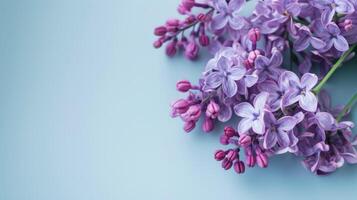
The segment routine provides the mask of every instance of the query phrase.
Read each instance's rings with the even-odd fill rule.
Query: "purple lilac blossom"
[[[347,163],[357,164],[357,153],[354,146],[357,145],[357,137],[352,132],[353,122],[336,120],[341,113],[344,120],[349,111],[342,113],[343,106],[332,106],[331,100],[324,89],[318,93],[313,89],[342,55],[357,43],[357,0],[272,0],[258,1],[251,15],[243,17],[240,12],[245,6],[245,0],[182,0],[177,9],[184,19],[171,19],[153,31],[158,38],[153,44],[156,49],[166,44],[166,54],[171,57],[183,52],[186,58],[191,60],[200,59],[201,48],[207,48],[212,55],[196,85],[187,80],[178,81],[176,88],[179,92],[187,94],[187,98],[180,98],[171,105],[171,115],[182,119],[184,132],[192,132],[201,119],[203,132],[213,131],[217,123],[225,123],[232,118],[234,112],[240,119],[234,122],[237,130],[227,126],[219,140],[222,145],[229,146],[228,150],[218,150],[213,157],[219,162],[225,170],[233,168],[238,174],[244,173],[247,167],[258,166],[264,168],[268,166],[269,157],[279,154],[290,153],[302,158],[304,166],[312,172],[321,175],[333,172]],[[245,153],[245,160],[240,159],[240,152]],[[345,61],[350,59],[355,55],[351,53]]]

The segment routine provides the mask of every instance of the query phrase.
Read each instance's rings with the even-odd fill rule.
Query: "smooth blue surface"
[[[0,147],[0,200],[108,200],[167,199],[174,200],[207,199],[297,199],[352,199],[356,198],[357,166],[348,166],[329,177],[317,177],[304,170],[297,160],[290,156],[281,156],[272,160],[268,169],[254,169],[241,176],[221,170],[220,165],[211,158],[214,150],[221,147],[217,140],[222,128],[209,135],[197,130],[188,135],[182,132],[180,121],[169,118],[169,102],[181,96],[174,89],[176,81],[184,78],[195,81],[201,72],[205,59],[194,63],[181,58],[167,59],[161,50],[153,50],[152,45],[152,28],[174,15],[178,1],[156,0],[148,1],[100,0],[0,0],[0,7]],[[328,88],[333,91],[335,103],[344,103],[356,90],[356,66],[350,63],[339,70],[329,82]]]

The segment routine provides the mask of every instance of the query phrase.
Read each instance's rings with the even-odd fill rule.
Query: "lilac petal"
[[[277,134],[278,144],[283,147],[285,147],[289,146],[290,140],[288,135],[287,132],[279,130],[278,130]]]
[[[277,67],[281,65],[283,61],[283,58],[281,53],[279,52],[281,51],[275,50],[274,50],[271,58],[269,64],[270,62],[270,67],[269,65],[270,69],[272,67]]]
[[[289,106],[299,101],[300,97],[300,95],[298,95],[298,92],[299,91],[291,89],[293,90],[289,90],[283,95],[282,102],[282,106],[285,107]]]
[[[229,24],[231,28],[235,30],[239,30],[243,28],[245,25],[246,24],[244,18],[240,16],[233,16],[235,17],[230,17],[229,20]]]
[[[221,56],[218,61],[217,64],[218,68],[223,71],[228,71],[229,69],[232,65],[233,64],[232,61],[230,61],[227,57]]]
[[[334,126],[335,122],[335,120],[331,114],[326,112],[320,112],[316,113],[315,117],[319,123],[321,127],[325,130],[332,130]]]
[[[245,75],[244,80],[245,83],[248,88],[253,86],[257,83],[258,79],[258,76],[254,74],[252,75]]]
[[[245,3],[245,0],[232,0],[228,3],[228,7],[229,11],[233,12],[234,11],[239,11],[244,3]]]
[[[238,126],[237,130],[239,134],[245,134],[252,126],[252,120],[247,118],[242,118],[244,119],[241,119],[238,125]]]
[[[335,14],[335,9],[327,8],[322,12],[321,19],[322,24],[326,25],[327,24],[331,22],[333,18],[333,17]]]
[[[282,73],[279,78],[279,85],[284,89],[288,89],[295,88],[300,86],[300,81],[297,75],[294,73],[290,71],[286,71]]]
[[[277,142],[277,133],[275,132],[270,131],[272,130],[267,130],[267,132],[266,132],[264,137],[263,146],[265,149],[269,149],[273,147]]]
[[[232,111],[231,107],[224,104],[222,104],[221,103],[220,108],[218,116],[218,120],[222,122],[227,122],[232,116]]]
[[[349,1],[343,0],[335,0],[336,8],[335,8],[337,13],[346,14],[351,14],[355,11],[354,7]]]
[[[278,128],[279,130],[288,131],[292,130],[295,126],[297,122],[297,121],[294,117],[290,116],[285,116],[281,118],[277,121],[277,122],[279,126]]]
[[[307,48],[308,48],[310,41],[310,36],[306,35],[302,36],[295,41],[294,44],[294,48],[297,49],[295,50],[299,52],[305,50]]]
[[[287,5],[286,9],[290,14],[290,15],[294,16],[298,16],[301,10],[300,4],[295,2],[296,3],[291,3]]]
[[[218,87],[222,84],[222,78],[220,74],[215,72],[211,73],[207,76],[205,83],[207,88],[210,89],[214,89]]]
[[[264,121],[262,120],[254,120],[252,124],[252,128],[255,133],[259,134],[263,134],[265,130],[265,128]]]
[[[215,0],[214,2],[214,6],[216,9],[217,10],[220,12],[222,12],[226,13],[228,9],[228,5],[226,1],[224,0]]]
[[[236,81],[242,79],[244,76],[246,72],[246,68],[242,66],[238,66],[240,67],[233,67],[229,69],[230,74],[229,77],[234,80]]]
[[[262,92],[258,94],[255,98],[253,103],[255,108],[255,110],[263,111],[267,101],[267,99],[269,95],[270,94],[266,92]]]
[[[338,50],[342,52],[347,51],[349,48],[348,42],[347,41],[343,36],[339,35],[334,39],[334,47]]]
[[[325,42],[320,39],[316,37],[311,37],[311,38],[310,42],[312,46],[316,49],[322,49],[326,44]]]
[[[357,153],[355,149],[353,148],[355,147],[351,147],[349,150],[349,152],[345,152],[341,153],[341,155],[346,161],[347,162],[351,164],[356,164],[357,162]]]
[[[223,81],[222,88],[224,93],[229,97],[233,97],[237,92],[237,84],[233,79],[229,78],[227,78],[227,79]]]
[[[334,23],[328,23],[326,26],[326,28],[330,34],[333,34],[331,35],[336,36],[340,34],[341,32],[338,26]]]
[[[318,77],[314,74],[310,73],[306,73],[302,76],[301,81],[301,85],[302,87],[308,89],[306,90],[310,90],[317,84],[318,80]]]
[[[315,112],[317,108],[317,99],[313,93],[307,90],[305,95],[300,95],[300,99],[299,103],[300,107],[306,111],[313,112]]]
[[[275,81],[271,80],[267,80],[263,82],[258,85],[259,90],[262,91],[267,92],[271,94],[271,93],[275,93],[280,90],[280,89]]]
[[[213,18],[211,24],[212,29],[215,30],[220,30],[224,28],[227,25],[228,21],[228,17],[224,14],[226,13],[221,13],[219,14],[214,17]]]
[[[258,56],[255,60],[255,68],[259,70],[262,70],[266,68],[266,66],[268,66],[270,61],[269,60],[267,57],[263,56]]]
[[[239,104],[234,107],[235,114],[238,116],[246,118],[252,118],[253,116],[254,109],[252,105],[247,102],[243,102]]]

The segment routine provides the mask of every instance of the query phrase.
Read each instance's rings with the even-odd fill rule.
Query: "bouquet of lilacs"
[[[178,7],[179,13],[185,16],[183,20],[171,19],[163,25],[156,28],[154,32],[158,38],[154,43],[154,47],[159,48],[166,42],[166,55],[173,56],[181,50],[188,59],[195,60],[199,55],[200,48],[207,48],[212,55],[196,85],[184,79],[179,81],[176,86],[178,91],[186,93],[188,97],[172,102],[172,116],[181,118],[184,123],[183,127],[186,132],[193,130],[201,117],[203,119],[202,128],[204,132],[211,132],[217,122],[225,123],[235,115],[239,118],[236,127],[226,126],[220,138],[220,144],[232,146],[228,150],[217,150],[213,157],[221,163],[225,170],[232,168],[238,173],[244,173],[246,166],[253,168],[256,164],[260,167],[267,168],[269,157],[277,154],[290,153],[302,158],[303,165],[312,172],[321,175],[331,173],[346,163],[357,164],[356,138],[352,133],[353,122],[344,121],[357,97],[356,93],[345,106],[332,107],[328,93],[322,89],[326,82],[343,63],[353,58],[357,40],[357,0],[262,0],[255,2],[255,8],[250,16],[243,16],[241,12],[246,4],[246,0],[182,0]],[[240,153],[246,155],[241,158]]]

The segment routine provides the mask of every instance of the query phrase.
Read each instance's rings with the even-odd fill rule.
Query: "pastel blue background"
[[[221,170],[219,163],[212,159],[213,152],[222,146],[217,141],[222,128],[209,135],[197,130],[187,135],[182,130],[180,120],[169,118],[169,103],[182,95],[175,91],[175,81],[186,78],[195,82],[208,58],[202,58],[197,62],[191,62],[179,57],[170,60],[164,56],[163,51],[152,49],[152,29],[163,22],[175,13],[178,0],[127,1],[121,0],[0,0],[0,7],[0,176],[0,200],[114,200],[160,199],[164,200],[217,199],[317,199],[356,198],[357,166],[348,166],[328,177],[317,177],[304,170],[296,159],[290,156],[280,156],[271,160],[269,168],[248,170],[246,174],[239,176],[232,171],[228,172]],[[344,103],[356,90],[356,65],[351,63],[338,70],[327,86],[333,93],[334,103]]]

